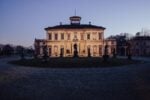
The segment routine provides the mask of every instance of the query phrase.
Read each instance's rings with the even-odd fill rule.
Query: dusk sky
[[[118,34],[124,32],[130,33],[134,35],[136,32],[141,31],[142,28],[146,28],[150,29],[150,0],[0,0],[0,44],[7,44],[7,43],[11,44],[29,46],[33,45],[35,37],[36,38],[45,38],[46,36],[44,28],[51,26],[58,25],[61,21],[63,25],[64,24],[69,24],[69,17],[74,15],[76,8],[76,15],[81,16],[82,18],[81,23],[84,24],[88,24],[90,20],[92,24],[100,26],[106,27],[105,36],[113,35]]]

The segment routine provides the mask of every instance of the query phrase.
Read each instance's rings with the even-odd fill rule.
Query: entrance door
[[[78,57],[78,51],[77,44],[74,44],[74,55],[72,56],[77,57]]]
[[[51,56],[52,50],[53,49],[49,48],[49,56]]]
[[[90,47],[89,45],[87,49],[88,53],[88,57],[90,57],[91,56]]]
[[[60,57],[63,57],[64,53],[64,48],[61,48],[60,51]]]

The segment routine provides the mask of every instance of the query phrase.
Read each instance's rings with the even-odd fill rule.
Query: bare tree
[[[116,49],[114,47],[113,52],[113,58],[116,58]]]
[[[131,49],[131,45],[128,41],[127,43],[127,56],[128,60],[131,60],[132,58]]]
[[[4,46],[2,50],[3,55],[10,56],[13,54],[14,50],[14,48],[10,45],[8,44]]]
[[[19,45],[19,46],[16,47],[16,53],[20,56],[21,60],[22,60],[26,59],[23,57],[25,56],[24,53],[25,50],[24,47]]]

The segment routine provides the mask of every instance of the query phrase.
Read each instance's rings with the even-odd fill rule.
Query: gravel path
[[[146,59],[147,63],[138,65],[133,65],[121,67],[107,68],[102,68],[68,69],[60,69],[40,68],[24,67],[12,65],[5,63],[15,58],[11,57],[13,58],[0,58],[0,100],[150,100],[150,59]],[[143,59],[144,60],[145,58],[141,58],[141,60]]]

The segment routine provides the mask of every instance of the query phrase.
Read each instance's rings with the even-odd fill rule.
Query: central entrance
[[[73,57],[78,57],[78,45],[76,43],[72,46],[74,47],[74,52]]]

